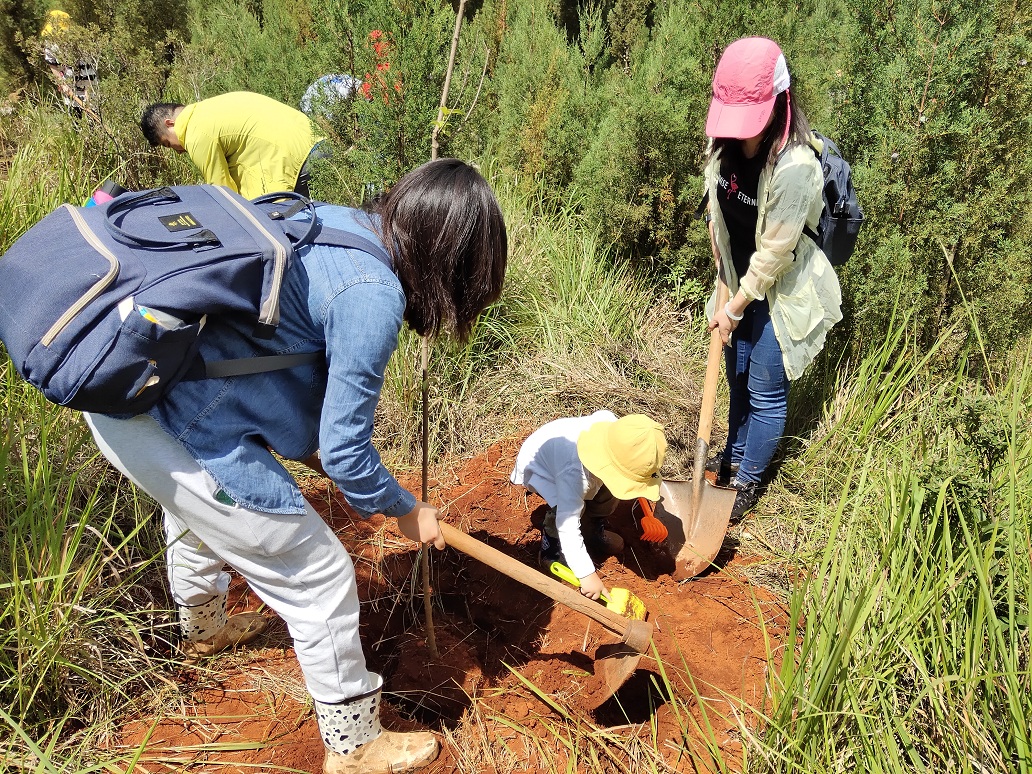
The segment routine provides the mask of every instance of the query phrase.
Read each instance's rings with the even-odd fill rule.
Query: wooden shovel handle
[[[708,447],[710,441],[720,367],[720,363],[723,352],[723,345],[718,328],[714,328],[711,335],[700,415],[698,433],[697,437],[703,440]],[[718,288],[716,311],[722,309],[728,299],[728,287],[721,281]]]
[[[719,328],[713,328],[711,335],[702,402],[700,408],[699,422],[693,470],[692,508],[691,513],[693,518],[697,515],[701,500],[706,461],[708,454],[714,412],[720,361],[723,353],[723,343],[720,336]],[[715,310],[719,311],[727,302],[729,293],[726,284],[719,278]]]
[[[442,521],[439,526],[449,546],[491,567],[510,578],[539,592],[559,603],[589,617],[623,639],[628,629],[628,619],[611,612],[603,605],[584,596],[577,591],[474,538]]]

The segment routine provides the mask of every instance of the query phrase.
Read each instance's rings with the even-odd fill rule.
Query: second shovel
[[[705,477],[705,466],[709,451],[709,445],[723,345],[719,329],[714,328],[711,335],[696,444],[692,479],[687,481],[664,479],[660,489],[661,499],[653,512],[668,530],[667,545],[676,562],[674,578],[689,578],[697,575],[712,564],[722,545],[729,523],[737,491],[732,488],[715,487]],[[721,308],[727,300],[727,287],[720,282],[716,308]]]

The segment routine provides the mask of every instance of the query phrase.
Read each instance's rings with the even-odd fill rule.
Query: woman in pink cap
[[[790,90],[791,82],[784,56],[775,41],[759,37],[739,39],[727,47],[716,68],[705,133],[711,139],[705,171],[709,227],[720,280],[726,281],[731,300],[716,309],[716,287],[708,308],[710,330],[717,328],[726,346],[725,359],[730,391],[727,445],[714,462],[720,483],[729,483],[738,490],[731,521],[739,520],[752,510],[760,496],[762,479],[785,428],[789,382],[799,377],[823,347],[828,330],[841,318],[839,285],[832,265],[803,228],[815,234],[823,204],[823,173],[809,141],[811,128]]]

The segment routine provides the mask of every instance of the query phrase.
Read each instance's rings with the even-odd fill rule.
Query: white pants
[[[381,685],[380,676],[367,670],[358,632],[359,604],[352,560],[337,537],[309,503],[303,516],[257,512],[215,500],[217,483],[191,456],[148,415],[122,419],[83,414],[98,445],[109,461],[163,507],[167,543],[167,570],[173,598],[180,605],[198,605],[228,590],[227,565],[233,567],[249,584],[256,594],[287,623],[309,692],[317,700],[331,705],[373,691]]]

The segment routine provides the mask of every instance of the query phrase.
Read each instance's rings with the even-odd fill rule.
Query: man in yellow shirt
[[[64,104],[78,115],[86,108],[90,101],[91,92],[95,91],[98,79],[95,65],[83,59],[72,64],[66,61],[68,52],[62,53],[61,43],[68,43],[68,35],[72,30],[74,25],[69,14],[61,10],[55,9],[48,12],[45,23],[40,33],[43,49],[44,60],[49,67],[58,91],[62,96]]]
[[[295,191],[309,196],[309,160],[329,156],[328,150],[307,116],[297,110],[264,95],[248,92],[231,92],[186,105],[175,103],[157,103],[146,108],[140,122],[141,129],[152,146],[165,146],[179,153],[187,152],[208,183],[228,186],[248,198],[279,191]]]

